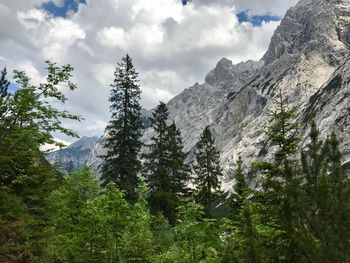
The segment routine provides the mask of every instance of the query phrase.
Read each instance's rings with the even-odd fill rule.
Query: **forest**
[[[168,107],[162,101],[153,111],[149,123],[153,133],[152,139],[143,146],[141,139],[144,129],[141,119],[141,90],[137,72],[130,57],[126,55],[116,66],[109,100],[111,116],[104,141],[105,153],[98,177],[86,167],[71,174],[63,174],[47,161],[41,146],[48,143],[63,146],[56,142],[52,134],[58,132],[74,137],[78,137],[75,131],[65,128],[64,120],[82,121],[81,117],[61,109],[67,99],[62,89],[74,91],[78,85],[71,82],[73,67],[69,65],[60,66],[48,60],[46,82],[35,86],[24,71],[13,71],[13,79],[18,85],[17,90],[10,89],[6,68],[1,72],[0,81],[0,262],[113,263],[153,262],[158,263],[260,263],[283,262],[343,263],[350,262],[350,190],[349,175],[342,165],[342,154],[338,148],[340,138],[333,133],[322,139],[315,122],[310,120],[308,137],[301,137],[301,128],[296,119],[296,110],[288,106],[288,101],[281,93],[269,111],[270,121],[268,127],[260,127],[266,132],[268,157],[250,163],[238,157],[232,176],[236,182],[229,193],[222,192],[220,183],[224,175],[210,126],[203,129],[192,160],[184,153],[181,133],[175,123],[168,120]]]

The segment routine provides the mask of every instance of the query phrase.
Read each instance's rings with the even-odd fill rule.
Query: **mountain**
[[[273,102],[280,90],[288,100],[291,107],[297,108],[297,121],[301,124],[303,136],[308,132],[308,124],[312,118],[317,121],[323,139],[333,130],[341,139],[340,146],[344,154],[344,162],[350,161],[350,124],[350,94],[350,0],[301,0],[296,6],[289,9],[272,37],[268,50],[260,61],[248,61],[233,65],[231,61],[224,58],[219,61],[214,69],[208,73],[203,84],[196,83],[168,102],[170,121],[174,121],[181,130],[183,136],[185,148],[191,158],[202,129],[209,124],[216,139],[217,146],[221,153],[221,160],[226,172],[224,188],[228,189],[232,183],[230,172],[239,154],[243,159],[247,167],[252,160],[269,157],[268,145],[264,131],[264,127],[269,123],[268,110],[273,106]],[[96,143],[88,158],[87,163],[95,169],[101,161],[97,156],[104,151],[100,143]],[[152,129],[146,129],[143,136],[143,141],[148,142],[152,134]]]
[[[99,140],[97,137],[86,137],[84,136],[77,141],[73,143],[66,148],[51,152],[46,155],[46,159],[51,163],[57,166],[60,171],[64,172],[72,172],[80,169],[83,165],[87,164],[88,158],[93,148]]]

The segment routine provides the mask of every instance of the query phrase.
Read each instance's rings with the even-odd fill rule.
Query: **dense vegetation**
[[[25,72],[14,71],[14,78],[20,87],[10,91],[5,69],[0,76],[0,262],[160,262],[207,263],[260,262],[306,262],[345,263],[350,261],[350,187],[348,175],[342,171],[338,139],[334,133],[325,138],[320,138],[316,124],[311,121],[309,138],[299,138],[299,127],[295,120],[295,111],[289,108],[287,102],[281,94],[270,113],[270,125],[265,129],[269,140],[271,159],[252,163],[251,167],[244,167],[242,157],[238,158],[233,176],[236,182],[230,195],[219,192],[222,173],[219,161],[219,154],[209,127],[205,128],[200,138],[192,163],[188,164],[182,148],[181,134],[174,123],[169,123],[167,105],[161,102],[151,116],[149,125],[153,130],[153,137],[141,153],[141,143],[140,88],[137,83],[137,74],[130,57],[126,56],[116,68],[113,89],[110,96],[112,117],[107,129],[110,135],[104,143],[108,150],[102,168],[102,182],[85,167],[81,171],[67,175],[60,174],[45,159],[39,147],[46,143],[55,143],[51,132],[58,131],[76,137],[74,132],[61,126],[62,119],[71,119],[79,121],[79,117],[53,107],[65,102],[67,97],[60,91],[62,84],[74,91],[75,85],[69,81],[73,69],[69,65],[61,67],[48,61],[47,83],[33,86]],[[254,172],[253,181],[259,187],[251,188],[246,173],[247,169]]]

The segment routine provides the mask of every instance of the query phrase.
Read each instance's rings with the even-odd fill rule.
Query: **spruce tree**
[[[146,180],[151,191],[151,193],[155,193],[157,190],[161,189],[165,182],[167,177],[167,158],[166,154],[167,150],[167,133],[168,127],[166,122],[168,118],[168,109],[165,103],[161,102],[160,103],[150,117],[151,127],[154,131],[154,135],[151,139],[151,143],[147,145],[148,149],[148,153],[143,155],[145,159],[144,170]]]
[[[240,155],[236,163],[237,168],[236,169],[234,173],[234,177],[235,183],[233,187],[233,192],[231,196],[230,197],[230,205],[231,219],[236,222],[239,220],[240,216],[247,193],[248,187],[243,169],[242,164],[243,166],[243,162],[241,157]]]
[[[319,137],[319,131],[317,128],[315,121],[312,121],[309,136],[310,141],[301,152],[301,162],[304,181],[303,189],[305,193],[305,203],[302,212],[302,216],[301,218],[305,227],[305,232],[309,240],[308,244],[309,250],[309,256],[313,261],[321,260],[322,256],[320,257],[319,241],[321,240],[320,234],[324,229],[324,220],[320,218],[320,211],[322,211],[322,207],[327,203],[324,198],[328,199],[323,191],[324,189],[322,186],[325,181],[327,160],[326,155],[326,146]]]
[[[168,127],[167,134],[167,144],[169,176],[170,176],[172,190],[177,196],[181,195],[182,196],[186,196],[189,190],[187,186],[189,178],[189,174],[190,170],[189,165],[185,164],[186,155],[183,151],[183,144],[180,130],[176,126],[174,122]]]
[[[109,100],[111,104],[110,108],[112,112],[112,117],[107,127],[108,135],[103,142],[107,150],[102,167],[102,179],[104,186],[109,182],[114,182],[118,188],[126,192],[126,199],[131,202],[135,202],[137,198],[135,190],[138,184],[138,173],[141,165],[138,156],[141,145],[140,139],[142,126],[141,121],[141,114],[140,97],[141,91],[138,82],[138,74],[135,69],[131,57],[127,54],[117,66],[114,73],[114,82],[111,86],[113,87]]]
[[[317,128],[315,121],[311,121],[311,127],[309,135],[310,141],[307,145],[305,150],[301,151],[301,160],[303,171],[305,175],[306,183],[306,191],[308,191],[310,195],[314,195],[316,192],[317,183],[323,167],[325,157],[325,153],[323,151],[323,142],[319,138],[319,131]]]
[[[300,228],[299,211],[302,211],[303,204],[300,191],[302,182],[300,169],[297,156],[300,139],[298,135],[298,129],[299,125],[295,121],[295,110],[288,107],[287,100],[280,94],[279,98],[275,100],[275,109],[270,111],[270,124],[267,128],[266,133],[271,143],[275,148],[273,159],[269,162],[254,163],[254,167],[262,172],[262,184],[263,192],[259,196],[262,203],[265,221],[264,223],[271,227],[272,234],[267,238],[274,238],[274,241],[267,241],[279,246],[271,247],[270,253],[272,257],[279,257],[274,259],[286,262],[303,262],[305,251],[303,250],[304,242],[304,237]]]
[[[151,139],[151,142],[148,146],[148,153],[144,155],[145,159],[144,170],[144,175],[150,191],[149,198],[148,200],[152,214],[161,213],[172,223],[174,223],[176,203],[174,194],[171,190],[171,182],[168,171],[168,154],[167,147],[168,149],[167,137],[168,127],[166,122],[168,117],[168,109],[165,103],[161,102],[160,103],[150,117],[151,126],[154,131],[154,135]]]
[[[251,205],[249,201],[245,201],[243,205],[242,210],[242,216],[241,229],[243,240],[242,244],[243,246],[243,254],[244,262],[251,263],[256,263],[260,262],[259,253],[258,253],[256,237],[257,236],[255,227],[252,220],[252,216]]]
[[[145,155],[144,173],[150,192],[149,202],[152,213],[156,213],[161,212],[169,221],[174,226],[176,219],[176,207],[178,206],[180,197],[186,194],[187,190],[186,186],[189,174],[188,166],[185,163],[186,156],[183,151],[181,134],[174,123],[169,126],[167,125],[168,113],[168,109],[165,103],[160,102],[150,118],[151,126],[154,131],[154,135],[151,140],[148,151]]]
[[[197,191],[196,196],[198,202],[203,205],[206,213],[208,216],[212,204],[215,198],[220,191],[220,179],[222,175],[222,170],[220,166],[220,156],[219,152],[216,148],[214,138],[212,138],[212,134],[208,125],[203,131],[200,137],[200,139],[197,145],[197,150],[195,154],[195,163],[193,167],[195,176],[194,181],[195,186]]]
[[[303,220],[309,234],[310,238],[309,242],[310,246],[309,252],[310,256],[314,262],[347,262],[350,258],[349,235],[346,230],[350,227],[349,221],[345,219],[350,217],[349,196],[349,183],[347,175],[342,172],[341,165],[341,153],[338,148],[339,143],[334,133],[323,142],[319,138],[319,132],[314,121],[312,121],[309,135],[310,141],[301,154],[302,158],[303,172],[305,176],[305,188],[307,204],[305,208]]]
[[[319,217],[318,221],[322,223],[319,234],[320,241],[320,254],[325,262],[349,262],[350,258],[350,235],[348,230],[350,229],[350,223],[349,219],[350,215],[350,189],[349,178],[347,174],[343,173],[341,165],[342,154],[339,149],[339,142],[334,132],[328,137],[325,143],[325,152],[327,161],[326,168],[321,178],[318,194],[320,207],[318,213]]]

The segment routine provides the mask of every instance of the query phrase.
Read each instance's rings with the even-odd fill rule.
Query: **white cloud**
[[[125,49],[127,48],[128,41],[127,41],[125,32],[122,28],[114,27],[106,27],[101,30],[101,31],[97,33],[97,40],[103,45],[107,47],[119,47]]]
[[[210,0],[192,0],[192,3],[196,5],[200,5],[223,6],[227,6],[225,7],[235,6],[238,12],[249,10],[252,14],[257,15],[271,14],[278,16],[283,16],[288,8],[296,4],[299,0],[214,0],[216,1]]]
[[[46,13],[41,10],[37,9],[33,8],[35,9],[30,9],[29,11],[25,12],[18,12],[17,15],[20,22],[27,30],[34,29],[40,26],[44,21],[47,17]]]
[[[142,105],[147,108],[153,107],[161,100],[166,101],[194,83],[203,81],[206,73],[213,68],[219,59],[226,57],[236,62],[249,59],[259,59],[266,50],[273,32],[279,22],[263,23],[261,27],[254,27],[248,23],[239,24],[235,14],[248,8],[254,13],[269,13],[281,15],[297,0],[194,0],[188,6],[182,6],[180,0],[160,0],[156,1],[142,0],[87,0],[87,5],[79,5],[79,11],[64,18],[55,18],[39,8],[45,0],[2,0],[0,4],[0,67],[7,66],[9,70],[17,68],[26,70],[37,83],[44,76],[45,60],[50,59],[62,64],[68,63],[75,67],[74,78],[78,84],[78,91],[68,93],[69,101],[65,108],[86,118],[82,123],[66,123],[69,127],[77,130],[82,135],[102,134],[105,125],[110,117],[108,98],[116,64],[126,53],[130,54],[139,73],[142,92]],[[56,4],[62,4],[62,0],[57,0]]]
[[[69,20],[61,18],[54,19],[50,19],[49,29],[45,36],[44,36],[42,49],[44,57],[60,62],[64,63],[63,59],[66,53],[69,52],[69,47],[73,45],[76,41],[80,39],[84,39],[86,35],[83,29],[77,24]]]
[[[55,6],[56,5],[58,7],[63,7],[64,5],[64,0],[51,0],[52,4],[53,2]]]

